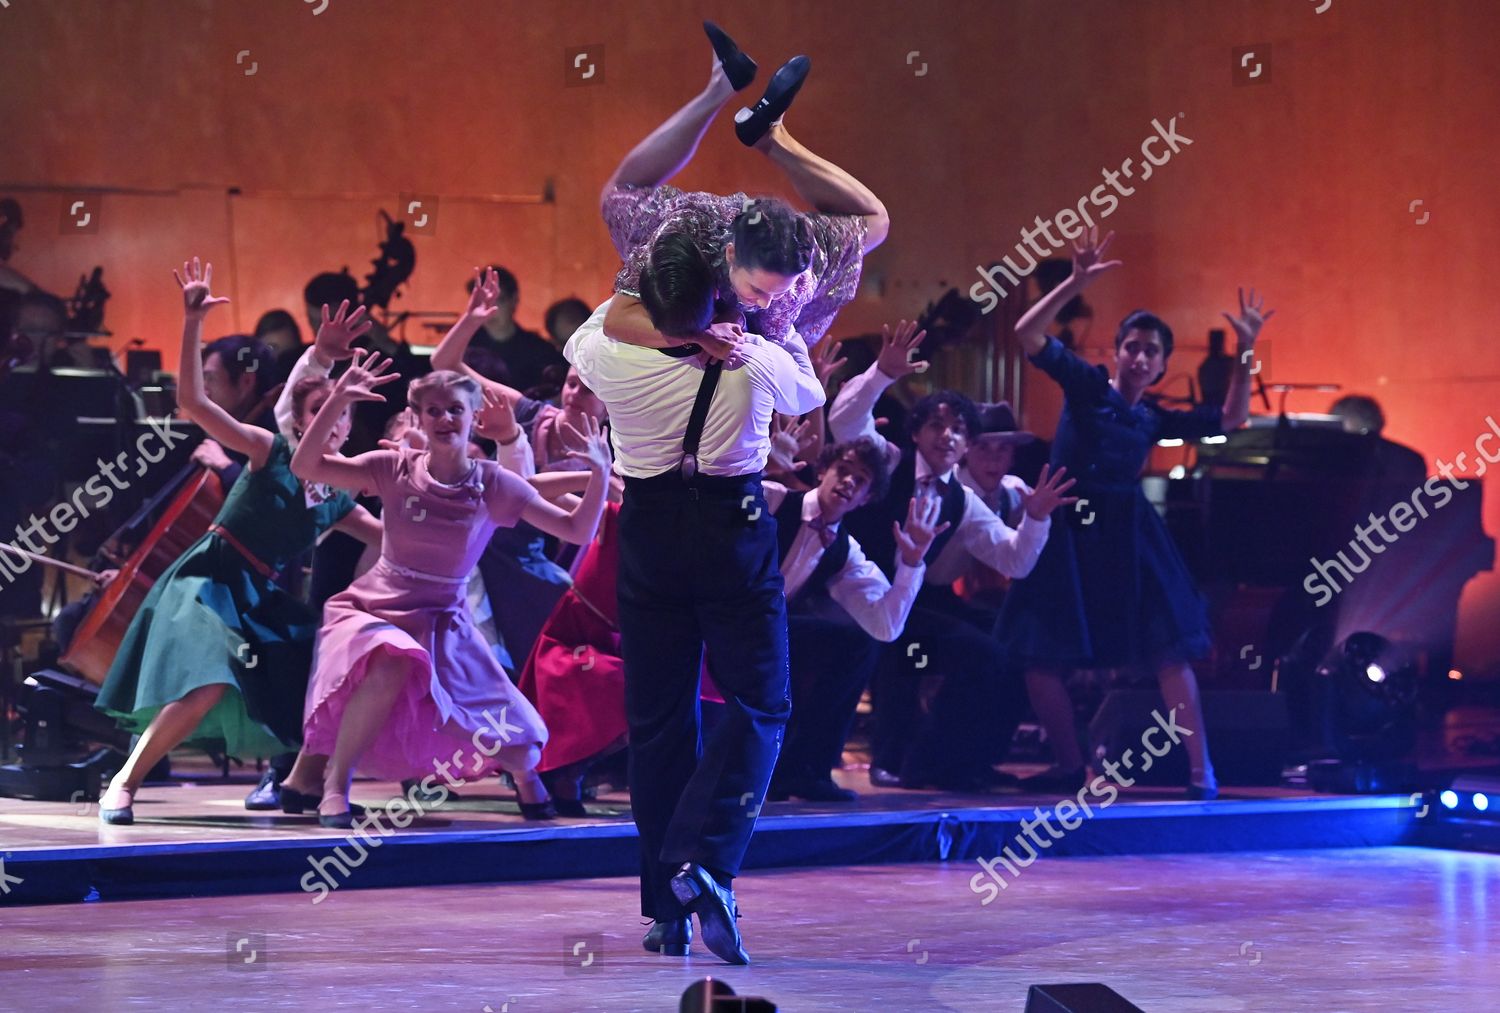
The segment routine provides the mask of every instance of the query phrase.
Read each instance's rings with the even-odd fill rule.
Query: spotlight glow
[[[1373,663],[1368,665],[1365,671],[1366,676],[1371,682],[1379,684],[1384,682],[1386,678],[1386,671],[1378,665]]]
[[[1487,795],[1480,793],[1473,794],[1473,803],[1476,809],[1482,812],[1488,810],[1489,801]]]
[[[1456,809],[1458,802],[1458,796],[1453,790],[1443,790],[1439,796],[1439,800],[1443,807],[1450,810]]]

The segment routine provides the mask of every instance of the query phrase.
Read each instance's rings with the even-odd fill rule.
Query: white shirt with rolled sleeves
[[[926,571],[925,581],[932,585],[950,585],[967,571],[970,561],[974,559],[1012,578],[1026,577],[1035,566],[1050,530],[1050,517],[1039,521],[1025,514],[1017,528],[1011,528],[989,508],[973,489],[965,486],[965,507],[958,526]],[[868,436],[884,445],[887,458],[893,468],[901,461],[902,449],[877,434],[873,413],[876,400],[894,381],[874,365],[845,384],[829,411],[828,428],[837,443]],[[924,458],[917,453],[915,461],[917,484],[934,474]],[[939,478],[946,482],[959,482],[957,466]]]
[[[652,349],[613,340],[603,332],[603,321],[611,302],[607,299],[570,338],[563,352],[582,380],[608,406],[616,472],[627,477],[648,478],[676,469],[681,462],[683,437],[703,374],[703,357],[676,358]],[[761,473],[767,460],[772,412],[800,415],[820,407],[826,399],[801,338],[794,331],[782,345],[748,334],[741,348],[743,365],[723,371],[707,415],[697,455],[699,473],[714,476],[740,476]]]
[[[849,541],[849,555],[843,567],[829,579],[827,589],[830,597],[850,615],[866,633],[876,640],[889,643],[901,634],[922,583],[925,565],[910,567],[898,559],[894,581],[888,581],[880,569],[866,558],[859,544],[851,537]],[[787,600],[794,598],[812,575],[825,550],[817,532],[809,524],[822,512],[815,488],[803,498],[801,513],[802,524],[781,563]],[[767,480],[762,487],[769,510],[773,513],[781,506],[787,494],[786,486]]]

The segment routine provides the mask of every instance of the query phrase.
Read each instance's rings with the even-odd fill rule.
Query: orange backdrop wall
[[[1169,117],[1190,141],[1108,217],[1124,267],[1089,292],[1099,315],[1088,344],[1101,348],[1122,313],[1146,305],[1170,320],[1184,343],[1199,343],[1242,284],[1263,288],[1278,313],[1266,331],[1274,379],[1337,382],[1384,403],[1390,437],[1450,461],[1500,413],[1500,358],[1495,339],[1496,166],[1500,164],[1500,5],[1483,0],[1330,0],[1198,0],[759,4],[369,0],[283,0],[15,0],[0,12],[0,192],[18,195],[28,215],[14,266],[64,295],[93,264],[105,265],[113,346],[138,336],[175,359],[179,303],[168,269],[193,253],[212,260],[233,305],[220,327],[247,331],[266,308],[299,309],[301,286],[314,273],[347,265],[361,275],[376,246],[375,215],[405,192],[438,197],[434,234],[417,238],[418,268],[398,308],[455,311],[469,266],[498,260],[521,278],[521,322],[537,327],[547,302],[568,294],[601,299],[617,263],[597,216],[596,193],[623,152],[704,81],[711,57],[697,21],[716,16],[768,70],[799,51],[811,55],[814,71],[787,124],[811,148],[850,168],[882,195],[894,218],[890,241],[870,258],[862,291],[832,333],[860,334],[907,315],[1011,248],[1022,225],[1075,204]],[[735,141],[726,115],[678,183],[686,187],[786,193],[773,166]],[[1460,660],[1478,670],[1500,668],[1500,577],[1483,575],[1468,586],[1460,625]],[[1027,423],[1050,433],[1054,402],[1034,397]],[[66,211],[88,200],[98,231],[72,229]],[[1491,493],[1485,527],[1500,532],[1500,495]],[[1292,408],[1322,409],[1325,395],[1292,402]]]

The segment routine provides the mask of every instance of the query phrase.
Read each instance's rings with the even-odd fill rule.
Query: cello
[[[217,474],[204,466],[191,462],[155,495],[146,501],[115,535],[131,530],[167,501],[147,535],[121,565],[117,577],[104,586],[59,662],[95,685],[102,686],[127,629],[157,578],[207,531],[224,502],[225,492]]]

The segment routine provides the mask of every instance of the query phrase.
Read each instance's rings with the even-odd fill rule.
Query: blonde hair
[[[407,393],[407,402],[413,409],[418,408],[421,402],[429,393],[452,390],[460,392],[468,402],[472,411],[478,412],[482,405],[482,393],[479,383],[471,377],[453,370],[437,370],[409,382]]]

